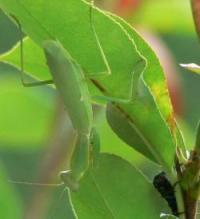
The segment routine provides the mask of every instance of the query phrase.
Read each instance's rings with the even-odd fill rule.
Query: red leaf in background
[[[139,2],[140,4],[141,0],[120,0],[118,1],[117,2],[115,8],[115,13],[120,14],[120,15],[123,14],[129,13],[134,11],[139,5]]]

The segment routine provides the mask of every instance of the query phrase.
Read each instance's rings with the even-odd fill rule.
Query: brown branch
[[[41,159],[41,164],[39,165],[40,169],[38,175],[38,183],[56,183],[58,179],[56,177],[59,175],[57,173],[64,167],[66,170],[69,166],[69,162],[75,138],[75,133],[72,127],[71,122],[68,117],[66,112],[64,109],[64,105],[60,99],[57,104],[54,120],[52,123],[52,127],[46,144],[48,145],[47,150],[44,155]],[[43,186],[44,187],[38,187],[36,192],[33,195],[24,214],[24,219],[36,219],[34,218],[40,219],[45,218],[44,216],[48,208],[49,201],[51,198],[51,193],[53,190],[52,188]]]
[[[191,0],[191,4],[192,8],[193,16],[196,29],[196,31],[200,39],[200,0]]]

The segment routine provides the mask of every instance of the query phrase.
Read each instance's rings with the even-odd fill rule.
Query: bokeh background
[[[74,219],[73,213],[70,209],[70,204],[67,198],[67,193],[60,195],[64,188],[18,184],[9,182],[8,180],[47,183],[59,183],[58,172],[68,167],[69,145],[73,144],[74,136],[70,121],[56,92],[52,88],[47,86],[27,88],[22,86],[19,71],[8,65],[0,63],[0,218],[7,219],[63,218]],[[178,64],[192,62],[200,64],[200,43],[197,38],[194,28],[189,0],[96,0],[95,4],[104,9],[122,16],[141,33],[158,55],[165,70],[172,101],[178,122],[184,134],[187,147],[192,148],[195,136],[195,129],[200,117],[200,103],[199,99],[200,87],[200,77],[181,68]],[[106,151],[121,155],[143,171],[151,179],[158,172],[159,168],[119,140],[115,134],[109,128],[105,120],[104,110],[94,105],[96,114],[95,121],[101,135],[102,151]],[[17,27],[0,10],[0,54],[7,51],[20,39],[20,33]]]

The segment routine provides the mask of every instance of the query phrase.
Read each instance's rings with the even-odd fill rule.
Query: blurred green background
[[[21,83],[19,71],[8,65],[0,63],[0,217],[4,219],[39,218],[60,218],[74,219],[66,195],[59,200],[59,195],[63,188],[54,188],[34,186],[29,186],[22,184],[11,183],[7,180],[48,183],[55,183],[59,182],[57,173],[67,165],[68,149],[67,150],[68,142],[73,142],[73,133],[70,122],[55,91],[50,87],[46,86],[27,88],[23,87]],[[188,62],[200,63],[200,44],[196,36],[194,29],[189,1],[185,0],[111,0],[107,1],[99,0],[95,3],[100,7],[118,14],[130,22],[144,37],[157,52],[164,67],[174,107],[179,124],[183,131],[188,148],[192,147],[195,134],[195,129],[200,117],[200,101],[198,101],[198,95],[200,91],[200,77],[185,70],[179,67],[179,63],[190,63]],[[139,168],[151,179],[159,170],[159,168],[139,154],[128,147],[118,139],[108,126],[105,120],[104,111],[96,106],[96,123],[101,135],[102,151],[113,152],[111,153],[119,154]],[[19,39],[20,33],[17,27],[0,10],[0,54],[8,51]]]

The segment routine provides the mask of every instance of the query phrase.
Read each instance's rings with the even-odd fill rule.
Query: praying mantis
[[[75,146],[71,160],[70,170],[62,171],[59,174],[62,181],[70,190],[75,191],[78,189],[80,180],[90,165],[98,155],[100,146],[98,133],[93,126],[93,114],[91,98],[86,79],[80,65],[73,59],[69,53],[58,40],[53,39],[45,40],[42,46],[45,56],[47,65],[51,74],[53,80],[35,82],[37,83],[26,83],[23,77],[24,72],[23,61],[23,42],[21,37],[20,43],[21,51],[21,76],[22,84],[26,87],[35,86],[54,83],[54,84],[62,99],[69,115],[73,126],[76,131],[77,135]],[[94,33],[94,37],[103,59],[107,68],[107,72],[102,72],[99,74],[110,74],[110,69],[94,27],[92,23],[93,0],[91,3],[89,14],[90,15],[91,27]],[[12,16],[17,23],[21,31],[21,25],[16,18]]]
[[[61,42],[49,35],[46,39],[45,37],[40,44],[45,54],[47,65],[52,76],[53,80],[45,81],[40,81],[33,85],[42,85],[48,83],[54,83],[63,100],[77,134],[77,140],[71,161],[71,166],[70,170],[60,173],[61,178],[65,181],[67,186],[74,190],[78,189],[78,182],[86,171],[90,163],[91,157],[89,155],[92,148],[98,147],[99,143],[95,139],[96,134],[92,134],[95,132],[93,126],[92,97],[89,91],[87,82],[89,78],[101,92],[103,96],[97,96],[105,101],[107,103],[116,103],[125,104],[131,102],[135,93],[135,88],[137,88],[137,82],[144,68],[145,63],[143,58],[139,53],[129,36],[122,28],[121,26],[117,26],[130,46],[130,55],[136,55],[136,59],[132,63],[132,57],[128,67],[130,71],[128,83],[126,89],[129,92],[123,92],[123,95],[118,95],[118,90],[124,91],[124,85],[118,89],[117,88],[115,93],[105,87],[108,82],[100,83],[98,85],[98,80],[97,76],[103,76],[105,78],[111,74],[111,68],[113,70],[112,60],[107,59],[106,54],[108,57],[110,50],[106,50],[105,41],[101,46],[101,42],[95,28],[95,17],[93,22],[93,3],[92,1],[87,9],[90,22],[90,26],[92,34],[93,40],[96,45],[97,50],[104,65],[94,73],[91,71],[84,72],[81,65],[79,67],[77,60],[73,59],[70,53],[71,51],[66,49]],[[29,86],[24,80],[22,76],[22,82],[24,86]],[[21,39],[21,51],[23,51],[23,43]],[[23,58],[21,64],[22,74],[23,72]],[[73,91],[76,91],[76,95],[72,96]],[[123,71],[124,73],[122,78],[124,79],[126,71]],[[90,139],[94,139],[92,145]],[[122,63],[123,68],[127,67]],[[98,151],[98,149],[94,149],[94,151]],[[109,17],[109,22],[112,20]],[[104,47],[105,49],[105,55],[104,52]],[[21,55],[23,57],[22,52]]]
[[[73,154],[71,162],[71,172],[67,171],[61,172],[60,175],[62,180],[67,183],[68,186],[74,190],[77,188],[76,182],[78,182],[87,168],[89,164],[89,152],[90,138],[92,127],[92,121],[93,115],[92,110],[92,106],[90,102],[90,96],[87,85],[84,80],[84,76],[82,71],[80,67],[75,63],[67,52],[60,43],[53,40],[49,40],[44,43],[44,50],[47,61],[47,63],[53,78],[53,80],[57,89],[60,93],[68,112],[71,119],[74,127],[77,132],[77,140]]]

